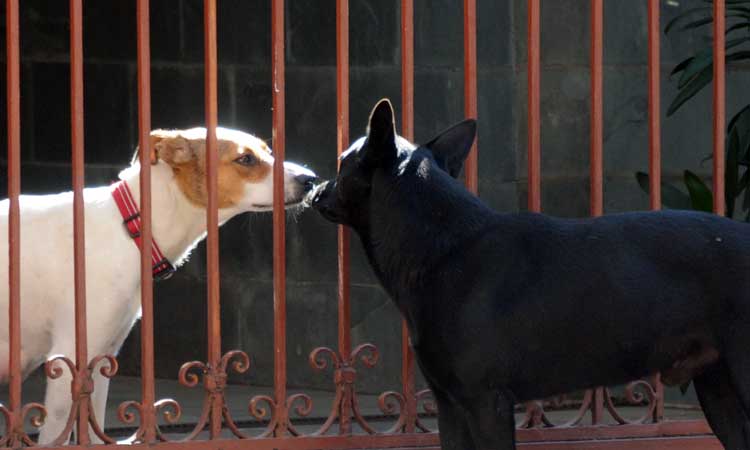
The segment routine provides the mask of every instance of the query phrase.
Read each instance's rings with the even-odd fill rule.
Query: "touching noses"
[[[311,174],[300,174],[295,176],[294,180],[298,183],[303,186],[305,192],[311,191],[315,187],[315,183],[318,179],[317,175]]]
[[[293,174],[292,178],[294,182],[303,188],[304,192],[308,192],[312,191],[315,186],[315,182],[319,180],[316,174],[310,170],[304,167],[294,164],[286,163]]]

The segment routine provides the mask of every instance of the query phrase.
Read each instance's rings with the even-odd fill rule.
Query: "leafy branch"
[[[736,206],[738,199],[742,198],[740,210],[745,213],[744,220],[750,223],[750,190],[748,186],[750,179],[750,103],[742,108],[729,121],[726,132],[725,190],[726,216],[734,218],[738,212]],[[679,76],[677,80],[678,92],[667,109],[667,117],[671,116],[713,81],[713,45],[709,44],[675,66],[670,74],[670,79]],[[750,0],[726,0],[726,63],[728,67],[750,59]],[[701,177],[686,169],[683,174],[682,187],[662,181],[662,199],[665,207],[676,209],[691,209],[710,212],[713,208],[713,197],[711,188]],[[664,30],[666,34],[673,32],[684,32],[707,27],[713,24],[713,6],[701,6],[685,10],[666,25]],[[636,176],[640,187],[645,191],[649,190],[648,174],[639,171]],[[710,153],[702,162],[710,160],[714,157]],[[712,0],[703,0],[704,3],[712,4]]]

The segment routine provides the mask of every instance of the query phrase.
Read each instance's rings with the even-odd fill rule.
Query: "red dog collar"
[[[112,195],[117,206],[123,218],[123,222],[130,236],[139,248],[141,247],[141,222],[140,213],[127,183],[123,180],[112,185]],[[152,259],[152,273],[154,280],[158,281],[168,279],[175,272],[175,268],[170,262],[162,253],[155,240],[152,237],[152,247],[151,251]]]

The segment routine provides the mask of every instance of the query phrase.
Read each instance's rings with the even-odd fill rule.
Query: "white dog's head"
[[[266,143],[252,135],[239,131],[218,127],[216,131],[218,144],[218,208],[238,211],[267,211],[272,209],[273,199],[273,171],[274,157]],[[171,167],[178,185],[189,201],[198,206],[205,207],[207,202],[206,171],[206,128],[192,128],[185,130],[155,130],[151,132],[151,163],[156,164],[161,160]],[[288,207],[301,204],[308,192],[312,190],[316,177],[313,172],[301,166],[284,161],[285,203]]]

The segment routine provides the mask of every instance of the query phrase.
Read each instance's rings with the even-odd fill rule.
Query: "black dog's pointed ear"
[[[470,151],[476,135],[476,121],[473,119],[468,119],[451,127],[439,134],[424,146],[430,149],[439,166],[455,178],[459,176],[465,159],[468,155]]]
[[[363,157],[367,163],[377,167],[396,160],[397,151],[394,112],[391,102],[387,99],[382,99],[375,106],[370,115],[367,137],[365,145],[366,148]]]

